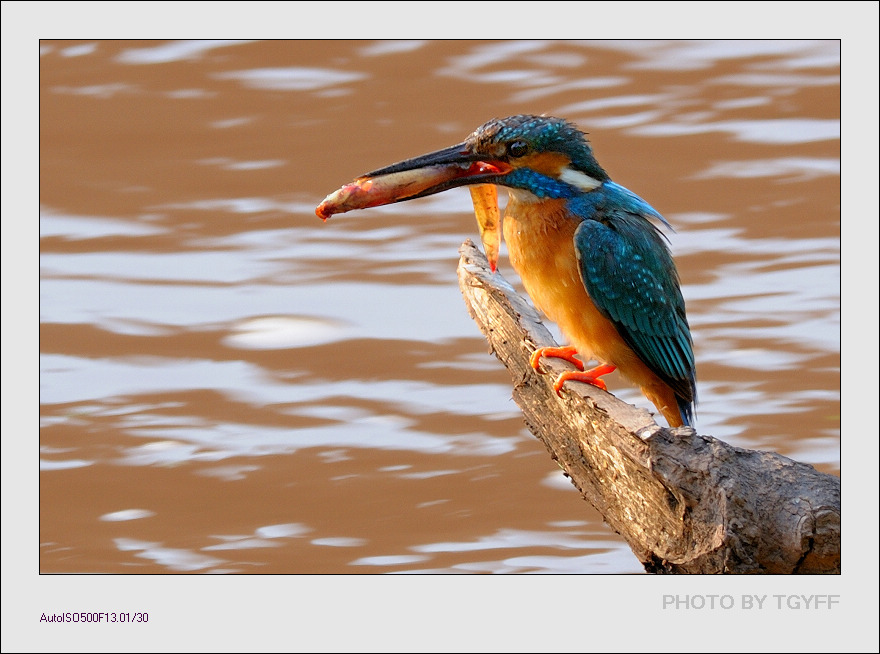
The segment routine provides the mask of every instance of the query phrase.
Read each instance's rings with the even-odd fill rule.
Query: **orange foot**
[[[559,376],[554,384],[554,390],[560,395],[563,384],[567,381],[578,381],[590,384],[603,390],[607,391],[607,385],[600,377],[615,371],[617,367],[607,364],[603,364],[586,371],[568,371],[564,372]]]
[[[600,377],[615,371],[617,367],[607,364],[602,364],[589,370],[584,371],[584,365],[579,359],[575,358],[576,349],[570,346],[565,347],[547,347],[538,349],[530,356],[530,363],[534,369],[538,370],[540,357],[550,357],[566,359],[577,367],[579,371],[567,371],[562,373],[554,383],[554,389],[558,395],[561,395],[561,389],[566,381],[578,381],[590,384],[603,390],[607,391],[607,385]]]
[[[560,358],[568,361],[577,367],[581,371],[585,370],[583,362],[575,357],[577,353],[576,348],[569,346],[564,347],[544,347],[536,349],[532,354],[530,358],[530,364],[535,370],[539,370],[539,362],[540,358],[545,357]]]

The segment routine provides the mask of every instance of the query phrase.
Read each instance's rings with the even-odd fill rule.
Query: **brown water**
[[[40,572],[336,573],[439,572],[637,573],[642,569],[626,545],[577,493],[522,422],[506,373],[467,314],[456,281],[457,247],[477,232],[467,190],[319,221],[313,208],[326,194],[368,170],[458,142],[489,117],[545,112],[570,118],[589,132],[598,159],[615,180],[643,196],[668,219],[695,342],[699,382],[698,430],[738,446],[772,450],[839,475],[840,409],[840,50],[837,42],[241,42],[43,42],[40,64]],[[608,388],[625,401],[651,408],[640,394],[613,374]],[[502,254],[501,274],[516,280]]]

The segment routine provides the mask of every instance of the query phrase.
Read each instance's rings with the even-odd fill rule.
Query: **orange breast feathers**
[[[564,200],[544,200],[534,203],[518,201],[512,196],[503,222],[504,236],[508,249],[510,262],[520,277],[526,290],[534,303],[547,317],[558,325],[561,331],[584,359],[616,366],[621,374],[637,385],[666,416],[679,424],[674,395],[667,385],[660,380],[623,340],[614,325],[599,312],[586,290],[581,278],[574,243],[574,232],[580,222],[566,217]]]
[[[620,345],[629,350],[623,342],[613,324],[600,313],[589,296],[581,279],[578,262],[574,248],[574,232],[580,222],[565,217],[564,200],[545,200],[538,203],[518,202],[511,198],[503,223],[504,233],[511,264],[522,280],[524,287],[535,304],[547,317],[555,323],[582,355],[595,358],[603,362],[618,365],[614,360],[620,358]]]

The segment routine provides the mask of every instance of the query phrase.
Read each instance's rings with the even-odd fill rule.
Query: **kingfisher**
[[[556,357],[570,361],[577,369],[561,373],[553,385],[559,395],[566,381],[580,381],[608,390],[602,376],[617,370],[640,389],[672,427],[693,426],[696,400],[696,377],[693,345],[678,273],[666,238],[655,222],[672,229],[664,217],[642,198],[613,181],[597,161],[585,133],[569,121],[551,116],[519,115],[487,121],[461,143],[370,172],[328,196],[315,211],[325,221],[331,214],[423,197],[461,186],[470,186],[486,254],[494,271],[502,228],[510,262],[535,306],[559,327],[569,346],[536,349],[530,363],[539,372],[541,357]],[[503,220],[498,219],[496,187],[507,188],[509,198]],[[599,363],[587,371],[582,359]]]

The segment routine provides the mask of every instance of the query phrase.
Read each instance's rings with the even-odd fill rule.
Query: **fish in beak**
[[[326,221],[331,215],[423,197],[461,186],[469,185],[483,247],[492,270],[496,269],[501,238],[501,220],[497,197],[497,190],[494,183],[513,169],[508,163],[473,153],[466,143],[394,164],[359,177],[326,197],[316,209],[316,215]]]

